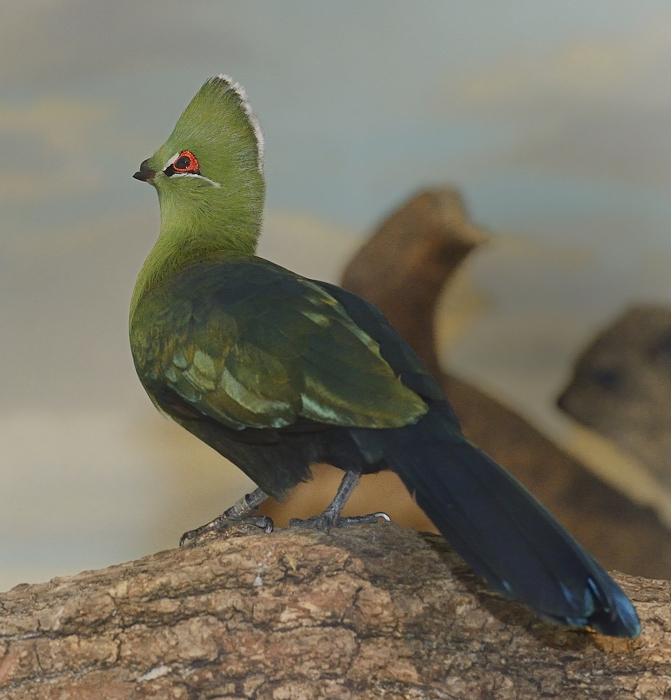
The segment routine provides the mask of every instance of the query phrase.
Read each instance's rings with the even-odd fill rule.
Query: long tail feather
[[[635,637],[640,633],[640,622],[630,601],[607,573],[534,497],[498,464],[466,439],[441,411],[438,404],[416,424],[397,429],[383,430],[351,430],[352,437],[366,457],[374,461],[382,458],[401,478],[420,506],[444,536],[469,564],[498,592],[522,601],[542,616],[563,624],[579,627],[587,626],[610,636]]]

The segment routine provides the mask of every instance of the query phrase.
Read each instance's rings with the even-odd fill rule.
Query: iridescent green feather
[[[378,344],[351,321],[339,302],[311,282],[260,259],[199,265],[187,268],[153,293],[147,294],[137,311],[132,340],[138,371],[151,394],[152,385],[166,385],[195,408],[231,427],[280,428],[291,424],[301,417],[332,425],[367,427],[396,427],[413,422],[426,412],[425,402],[403,384],[380,354]]]

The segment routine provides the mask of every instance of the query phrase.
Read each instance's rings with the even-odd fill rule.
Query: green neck
[[[132,295],[130,315],[132,320],[135,310],[143,296],[172,275],[194,264],[201,262],[254,256],[261,227],[263,199],[263,189],[244,187],[233,192],[223,187],[219,190],[208,189],[203,197],[194,197],[193,191],[188,205],[180,195],[180,191],[171,188],[157,187],[161,212],[161,228],[159,237],[141,269]]]

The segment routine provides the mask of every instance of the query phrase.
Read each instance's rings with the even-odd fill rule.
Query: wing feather
[[[322,287],[274,265],[257,259],[250,261],[201,264],[183,271],[139,301],[131,329],[131,341],[138,374],[152,394],[169,388],[204,414],[235,428],[278,428],[294,424],[300,417],[332,425],[367,427],[396,427],[415,422],[427,409],[425,402],[403,383],[380,353],[379,344],[354,322],[340,303]]]

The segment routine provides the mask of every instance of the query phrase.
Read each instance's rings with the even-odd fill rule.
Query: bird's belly
[[[180,424],[237,466],[265,492],[279,500],[291,489],[301,482],[311,479],[311,464],[326,462],[344,471],[356,471],[360,473],[374,473],[388,467],[383,461],[369,464],[351,439],[347,428],[326,428],[322,431],[315,431],[295,433],[267,430],[237,431],[210,420],[185,420],[177,418]]]

